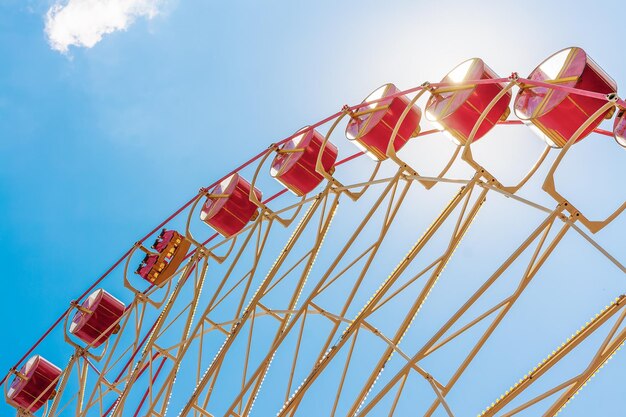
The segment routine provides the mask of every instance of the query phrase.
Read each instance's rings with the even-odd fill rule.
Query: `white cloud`
[[[69,46],[75,46],[91,48],[102,39],[104,35],[120,30],[126,30],[134,21],[138,17],[154,18],[159,12],[159,8],[164,0],[59,0],[47,11],[45,30],[49,42],[52,48],[64,53],[68,51]]]

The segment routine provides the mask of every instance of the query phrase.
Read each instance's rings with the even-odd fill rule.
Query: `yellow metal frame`
[[[486,170],[483,165],[475,160],[471,150],[471,146],[478,131],[481,125],[491,110],[504,95],[514,86],[518,84],[516,77],[512,77],[510,82],[494,97],[481,114],[474,126],[463,146],[462,159],[478,172],[488,183],[508,193],[513,194],[523,187],[526,183],[537,171],[549,153],[550,147],[546,145],[545,149],[540,155],[538,159],[527,173],[517,184],[509,186],[502,185],[500,181]]]
[[[348,416],[380,415],[373,410],[385,399],[390,401],[389,416],[393,416],[410,375],[415,374],[426,383],[433,401],[425,416],[432,416],[441,406],[449,417],[456,416],[447,397],[568,232],[577,233],[625,274],[626,268],[578,226],[578,221],[594,232],[612,222],[624,209],[624,205],[604,221],[590,222],[555,190],[553,176],[577,135],[559,153],[546,178],[543,188],[558,202],[554,208],[546,208],[517,195],[517,191],[535,174],[551,148],[547,147],[518,185],[503,185],[472,157],[471,143],[480,125],[498,100],[518,82],[514,77],[481,115],[466,142],[456,150],[440,174],[432,178],[422,177],[395,153],[393,143],[401,125],[413,105],[430,88],[427,82],[411,100],[393,129],[386,156],[398,166],[390,178],[379,178],[381,163],[377,162],[361,183],[343,184],[323,168],[320,158],[334,130],[351,111],[346,109],[332,122],[322,144],[315,169],[329,182],[317,194],[303,197],[288,206],[273,210],[257,198],[253,191],[262,169],[279,147],[272,144],[253,169],[250,198],[261,214],[234,237],[218,239],[210,244],[199,242],[192,232],[192,219],[204,197],[221,198],[202,188],[188,210],[184,235],[196,248],[163,288],[136,289],[127,274],[136,250],[148,251],[138,242],[123,265],[123,283],[135,296],[119,322],[120,334],[108,340],[101,351],[74,342],[67,331],[69,313],[64,324],[66,341],[76,350],[60,380],[59,391],[47,410],[49,417],[59,416],[75,400],[76,416],[85,417],[106,406],[104,399],[117,398],[110,416],[123,417],[146,389],[142,416],[164,417],[181,368],[197,387],[185,398],[181,416],[215,417],[210,410],[218,378],[234,358],[233,346],[244,346],[245,355],[243,371],[230,377],[241,379],[240,391],[233,393],[226,417],[248,417],[277,353],[288,337],[296,340],[295,352],[289,352],[288,372],[283,373],[286,390],[280,416],[293,416],[325,371],[336,370],[338,386],[334,396],[326,400],[332,403],[331,417],[337,417],[351,368],[357,365],[354,354],[364,333],[382,343],[383,349],[371,358],[371,370],[362,380],[348,406]],[[403,348],[402,341],[487,199],[491,191],[545,213],[544,219],[476,291],[454,308],[446,322],[414,353]],[[621,296],[486,410],[485,416],[511,416],[561,391],[544,416],[553,416],[574,395],[626,340],[624,300]],[[416,181],[428,190],[441,181],[460,185],[432,224],[428,226],[358,312],[351,317],[367,277],[389,243],[397,216]],[[598,351],[578,375],[508,411],[505,407],[591,335],[604,330],[609,319],[617,317]],[[345,235],[346,243],[321,271],[313,269],[342,201],[366,204],[365,212]],[[450,378],[444,380],[425,369],[424,359],[472,331],[480,323],[487,323],[486,329],[477,335]],[[418,281],[424,282],[417,295],[411,299],[393,331],[387,334],[374,324],[376,315]],[[329,329],[310,358],[312,365],[297,390],[303,339],[313,317],[329,321]],[[487,293],[524,253],[531,252],[530,259],[511,292],[493,302]],[[270,268],[262,272],[260,264],[275,224],[294,229]],[[260,359],[253,359],[254,337],[260,319],[272,322],[274,331]],[[349,276],[352,280],[344,300],[330,310],[322,302],[335,283]],[[459,155],[476,171],[469,180],[445,178]],[[375,383],[393,356],[402,359],[404,365],[374,392]],[[271,302],[272,291],[287,280],[292,285],[276,308]],[[221,348],[209,356],[204,352],[207,336],[219,337],[222,342]],[[444,246],[429,260],[424,255],[444,232]],[[69,374],[78,376],[79,393],[69,399]],[[121,359],[130,357],[132,365],[112,380]],[[161,370],[157,360],[166,362],[157,384],[151,384]],[[490,306],[476,313],[471,309],[481,302]],[[207,277],[213,290],[202,298]],[[360,197],[373,188],[373,202]],[[228,305],[228,314],[217,315],[215,311]],[[317,281],[306,287],[313,270]],[[157,314],[152,328],[148,319]],[[424,259],[427,266],[414,267]],[[381,111],[379,106],[365,111]],[[195,348],[199,357],[191,357]]]
[[[547,174],[543,184],[542,189],[552,197],[557,203],[562,204],[565,208],[575,219],[583,224],[594,234],[605,227],[618,217],[626,208],[626,200],[612,213],[606,218],[602,220],[592,220],[587,217],[557,190],[554,177],[557,169],[572,146],[589,126],[595,120],[608,109],[615,108],[618,101],[617,95],[612,94],[607,97],[607,103],[590,116],[587,120],[573,135],[559,153],[553,164]]]

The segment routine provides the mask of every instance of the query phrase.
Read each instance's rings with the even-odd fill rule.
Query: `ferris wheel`
[[[621,277],[626,271],[622,258],[601,246],[593,235],[616,224],[626,206],[626,201],[599,220],[574,204],[555,178],[574,144],[590,136],[616,139],[615,149],[626,146],[626,103],[618,97],[616,82],[580,48],[570,47],[550,56],[525,78],[515,73],[501,78],[479,57],[462,62],[437,83],[425,83],[404,91],[389,83],[373,91],[362,103],[350,106],[277,142],[213,184],[203,188],[132,247],[75,300],[2,380],[6,401],[21,416],[200,416],[205,417],[282,416],[553,416],[559,413],[626,342],[626,299],[616,292],[604,306],[584,306],[598,313],[579,328],[559,329],[573,334],[547,351],[526,373],[515,379],[484,357],[505,330],[519,305],[533,305],[526,292],[567,236],[574,234]],[[491,137],[516,129],[541,137],[542,149],[514,183],[506,182],[481,160],[476,146],[489,147]],[[486,234],[472,235],[471,225],[489,224],[491,204],[531,213],[538,223],[511,236],[507,244],[488,246]],[[436,174],[426,174],[418,137],[442,142],[449,139]],[[51,360],[44,348],[63,340],[66,363]],[[527,197],[520,190],[535,186],[549,204]],[[536,357],[529,352],[518,360],[523,367]],[[472,259],[457,260],[466,247]],[[614,118],[612,131],[600,127]],[[477,391],[490,395],[491,401],[484,401]],[[555,305],[568,302],[555,296]]]

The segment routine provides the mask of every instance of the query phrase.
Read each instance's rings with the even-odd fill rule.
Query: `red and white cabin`
[[[380,161],[387,159],[387,149],[394,129],[404,111],[411,102],[406,96],[399,96],[379,101],[360,108],[350,115],[351,119],[346,128],[346,137],[353,142],[362,150],[375,160]],[[412,138],[419,134],[420,128],[421,110],[413,104],[401,124],[393,144],[393,149],[397,152]],[[368,102],[384,98],[399,92],[398,88],[393,84],[385,84],[369,95],[363,102]]]
[[[626,147],[626,110],[621,109],[618,114],[615,120],[614,125],[614,136],[616,140],[621,146]]]
[[[258,213],[258,206],[249,198],[252,185],[237,173],[235,173],[218,184],[211,192],[202,208],[200,216],[201,220],[209,225],[225,237],[229,237],[237,233],[243,229],[249,221],[253,220]],[[256,198],[260,201],[262,197],[262,192],[255,188],[254,191]]]
[[[61,369],[56,366],[41,356],[37,355],[30,358],[22,367],[10,385],[7,395],[9,404],[15,407],[23,409],[31,413],[33,413],[40,409],[55,393],[55,388],[62,373]]]
[[[98,289],[91,294],[81,305],[80,309],[73,317],[70,327],[70,332],[86,343],[95,348],[101,345],[113,334],[119,330],[119,321],[125,310],[125,305],[120,301],[109,293],[102,289]]]
[[[301,130],[299,135],[282,145],[272,163],[270,174],[296,195],[302,196],[310,192],[322,182],[324,178],[316,169],[317,162],[325,137],[315,130],[306,127]],[[321,163],[325,171],[332,174],[338,154],[337,147],[331,143],[327,142],[321,158]]]
[[[523,121],[527,122],[535,132],[551,146],[557,148],[563,147],[572,137],[575,132],[597,111],[605,104],[606,100],[593,98],[556,89],[540,86],[529,86],[521,88],[515,99],[514,107],[516,115]],[[583,49],[576,47],[571,47],[560,51],[551,56],[538,66],[527,78],[532,80],[599,93],[608,94],[617,92],[617,86],[614,80],[610,77],[587,55]],[[615,108],[611,108],[602,114],[593,121],[578,139],[582,139],[588,135],[601,123],[603,119],[612,117]]]
[[[498,83],[496,84],[479,84],[464,86],[443,87],[438,90],[434,90],[427,103],[425,110],[426,118],[435,124],[439,129],[448,133],[457,144],[464,144],[467,140],[483,112],[491,102],[504,89],[504,84]],[[472,80],[486,80],[499,78],[496,73],[479,58],[472,58],[460,64],[445,76],[441,82],[446,83],[462,84]],[[475,141],[481,138],[487,133],[500,121],[506,120],[510,112],[509,104],[512,96],[510,92],[506,92],[494,105],[480,125],[473,139]]]

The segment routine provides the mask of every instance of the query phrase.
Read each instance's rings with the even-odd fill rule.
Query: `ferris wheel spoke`
[[[579,227],[574,223],[572,223],[572,228],[584,238],[588,242],[603,255],[612,263],[623,272],[626,273],[626,266],[625,266],[595,240]]]
[[[621,346],[626,339],[626,329],[622,329],[620,333],[616,334],[626,318],[626,311],[621,311],[626,304],[624,296],[620,296],[558,347],[547,357],[482,412],[481,416],[490,417],[494,416],[512,401],[519,396],[558,363],[562,361],[583,342],[600,329],[613,317],[622,312],[610,329],[590,361],[588,367],[576,376],[543,393],[502,416],[511,416],[561,391],[565,390],[543,415],[552,416],[557,414],[586,383],[608,360]]]
[[[235,410],[241,401],[247,401],[246,410],[250,409],[260,389],[266,374],[279,346],[300,320],[303,316],[311,302],[325,287],[332,273],[337,267],[340,261],[344,258],[356,239],[362,232],[372,217],[383,203],[394,188],[400,177],[401,171],[399,170],[393,181],[389,181],[369,210],[358,225],[346,244],[335,258],[329,267],[320,279],[297,313],[293,316],[292,320],[285,325],[281,332],[277,333],[265,358],[261,361],[261,365],[254,371],[246,383],[243,390],[237,395],[228,410],[227,415],[233,415]]]
[[[477,351],[481,347],[503,317],[524,288],[524,276],[522,282],[514,294],[483,313],[463,328],[442,340],[448,332],[483,295],[513,263],[519,256],[531,246],[533,242],[539,240],[534,252],[534,256],[529,263],[527,270],[531,270],[554,222],[558,217],[560,210],[555,210],[540,224],[494,273],[451,317],[435,334],[379,391],[367,404],[362,399],[361,404],[353,403],[354,415],[364,416],[371,412],[375,405],[383,399],[397,383],[410,373],[412,365],[416,364],[435,351],[439,347],[449,342],[457,336],[469,329],[473,323],[481,320],[498,311],[498,315],[494,319],[491,325],[476,344],[473,351],[466,358],[464,362],[457,370],[451,381],[460,377],[460,373],[469,363]],[[445,397],[450,389],[452,383],[448,381],[441,393]],[[437,399],[434,404],[439,404]],[[434,411],[432,407],[429,412]]]
[[[103,407],[104,398],[109,394],[122,395],[122,386],[128,379],[123,376],[133,357],[138,353],[141,347],[148,337],[150,330],[140,342],[140,331],[143,326],[147,304],[136,297],[124,314],[119,325],[119,333],[131,337],[122,344],[122,338],[117,338],[111,343],[106,344],[105,350],[101,356],[97,357],[78,348],[77,353],[84,362],[83,371],[86,377],[81,379],[79,384],[81,393],[80,404],[76,412],[76,416],[85,416],[96,406]],[[130,357],[129,361],[126,366],[119,370],[124,359]],[[91,382],[93,378],[89,375],[94,375],[95,380]],[[117,376],[111,375],[119,371]],[[94,364],[91,359],[98,362]],[[61,394],[64,389],[59,389]],[[91,369],[88,373],[87,368]]]
[[[316,242],[313,248],[310,252],[311,254],[303,271],[300,275],[298,284],[294,290],[286,312],[276,332],[275,341],[285,330],[288,326],[290,319],[294,313],[297,315],[306,308],[306,304],[299,310],[291,312],[297,305],[303,288],[306,282],[318,252],[329,228],[339,201],[339,194],[337,194],[330,208],[328,213],[326,213],[326,200],[318,225]],[[264,369],[262,371],[263,376],[258,380],[248,403],[246,403],[243,415],[247,415],[252,407],[257,393],[261,386],[260,384],[263,380],[271,364],[271,359],[263,365]],[[246,378],[242,378],[242,391],[244,393]],[[270,315],[273,312],[259,303]],[[238,407],[240,411],[244,407],[242,403],[238,403]],[[269,292],[268,288],[265,294]]]
[[[340,311],[336,314],[343,318],[352,304],[358,291],[361,287],[370,267],[377,255],[394,219],[408,192],[411,182],[406,182],[404,187],[397,198],[395,198],[398,186],[398,182],[394,183],[390,193],[389,202],[386,206],[379,235],[377,241],[372,245],[372,249],[367,252],[367,257],[364,264],[361,269],[351,291],[347,297]],[[320,350],[316,363],[321,361],[335,338],[339,329],[339,324],[335,324],[332,329],[328,334],[327,340]],[[319,291],[315,296],[319,296],[323,291]],[[350,335],[344,333],[344,337]]]
[[[313,301],[309,301],[309,305],[326,317],[331,319],[333,326],[329,333],[325,344],[321,347],[319,355],[315,363],[319,363],[326,353],[340,325],[345,319],[342,320],[351,304],[357,291],[361,285],[362,281],[379,249],[384,237],[397,213],[398,208],[402,203],[409,189],[410,184],[408,182],[396,199],[397,183],[395,183],[390,195],[390,199],[383,217],[381,230],[379,235],[379,239],[361,254],[342,271],[338,274],[317,292],[317,296],[328,289],[333,282],[340,277],[359,260],[366,255],[368,256],[365,265],[361,270],[352,291],[349,295],[340,312],[333,314],[316,305]],[[336,396],[332,413],[334,414],[338,403],[341,390],[350,362],[349,357],[344,368],[344,372],[340,386],[339,391]],[[358,332],[358,328],[353,338],[351,346],[355,345]],[[343,336],[349,338],[345,331]],[[367,324],[364,321],[361,325]],[[288,386],[290,390],[291,382]],[[352,321],[346,321],[350,324]],[[295,366],[292,371],[293,374]]]
[[[473,206],[466,214],[466,212],[473,187],[471,187],[466,198],[446,250],[439,261],[416,299],[396,331],[392,341],[394,345],[399,344],[434,287],[446,266],[472,223],[476,217],[485,200],[487,190],[483,189]],[[359,393],[348,413],[350,416],[355,415],[383,371],[386,363],[390,361],[394,351],[392,348],[388,347],[380,357],[370,376]],[[437,389],[437,394],[439,397],[440,393]]]
[[[441,264],[444,259],[444,255],[437,258],[432,262],[404,283],[397,289],[390,294],[379,302],[376,306],[371,309],[371,315],[375,313],[380,309],[387,305],[389,303],[396,297],[400,295],[411,286],[431,270]]]
[[[300,352],[300,348],[302,343],[303,336],[308,313],[308,310],[305,310],[301,321],[300,327],[297,338],[295,349],[292,360],[289,374],[289,378],[285,392],[284,401],[287,401],[291,392],[294,380],[294,371],[297,365]],[[242,386],[241,392],[244,392],[244,387]]]
[[[541,251],[546,241],[548,229],[550,228],[546,228],[546,232],[540,240],[537,246],[522,278],[518,286],[513,293],[511,298],[503,308],[498,313],[495,318],[484,333],[478,340],[467,356],[449,380],[442,394],[446,396],[451,390],[478,353],[482,348],[500,323],[505,317],[549,257],[570,228],[569,223],[564,223],[561,228],[546,248]],[[424,416],[428,417],[432,415],[440,403],[437,399],[435,401]]]
[[[154,345],[162,335],[161,332],[166,325],[169,313],[173,310],[175,303],[192,273],[196,268],[199,261],[204,257],[202,252],[197,252],[192,256],[180,278],[174,288],[151,330],[143,348],[143,352],[139,359],[132,368],[130,372],[122,393],[116,401],[111,412],[111,416],[120,416],[125,405],[126,399],[140,376],[153,359],[155,354],[159,354],[159,350],[155,350]],[[200,284],[195,286],[192,298],[197,302],[202,285]],[[191,308],[189,313],[188,322],[192,319],[195,308]],[[206,260],[203,267],[204,272],[207,267]]]
[[[163,358],[158,366],[157,371],[153,374],[152,379],[155,380],[162,371],[168,359],[171,364],[170,371],[156,393],[152,389],[154,382],[149,382],[148,386],[140,403],[137,408],[137,413],[141,410],[149,393],[150,397],[148,402],[146,415],[164,415],[168,405],[172,392],[173,387],[180,365],[180,361],[182,353],[181,347],[189,337],[195,314],[198,306],[201,293],[205,280],[209,264],[207,257],[203,257],[204,263],[201,273],[196,269],[197,274],[195,279],[194,294],[192,301],[183,308],[181,312],[171,321],[174,322],[183,317],[183,313],[188,310],[181,334],[177,343],[166,348],[160,346],[155,343],[152,345],[156,351]],[[169,326],[165,326],[160,333],[160,337],[164,337]],[[154,411],[160,406],[160,412]]]
[[[167,349],[158,351],[166,354],[169,349],[176,349],[175,355],[170,355],[171,367],[161,387],[147,407],[147,415],[162,415],[166,412],[181,363],[190,342],[195,340],[199,323],[203,329],[205,320],[211,320],[206,317],[207,312],[215,308],[235,289],[243,284],[244,293],[234,314],[235,318],[238,315],[244,301],[251,282],[255,275],[259,255],[267,241],[267,237],[271,229],[272,221],[268,221],[264,231],[262,227],[262,220],[260,217],[253,227],[249,230],[243,243],[230,265],[218,288],[213,294],[207,310],[197,322],[193,332],[191,332],[191,328],[199,300],[198,296],[194,297],[182,336],[179,342]],[[217,297],[225,287],[233,272],[234,266],[249,246],[252,241],[253,257],[252,266],[224,297],[216,302]],[[197,285],[204,285],[207,271],[207,258],[205,258],[205,267],[201,274],[201,278],[197,279]],[[215,328],[229,334],[228,330],[216,325]],[[160,405],[160,413],[154,410]]]
[[[270,228],[268,227],[262,235],[260,228],[255,241],[254,252],[253,260],[251,269],[247,274],[248,278],[245,282],[243,293],[238,303],[237,308],[233,316],[234,317],[240,317],[246,301],[248,293],[252,284],[252,280],[256,273],[261,254],[267,242],[268,235]]]
[[[207,370],[199,381],[192,397],[181,414],[185,415],[190,412],[193,407],[202,390],[214,376],[229,348],[232,344],[247,320],[251,315],[269,287],[273,282],[283,264],[287,259],[291,251],[313,218],[315,213],[329,195],[327,191],[325,194],[316,198],[303,217],[270,271],[257,289],[253,297],[241,316],[230,331],[218,353]],[[325,223],[326,227],[330,226],[330,219],[334,213],[338,201],[335,197],[332,209],[327,216],[329,218]],[[323,241],[320,237],[325,234],[317,234],[318,238],[314,244],[314,247],[319,247]],[[311,264],[316,251],[312,251],[309,257],[309,264]],[[303,274],[303,281],[306,274]]]
[[[399,401],[401,397],[403,391],[407,380],[408,379],[408,375],[409,374],[405,375],[401,378],[400,383],[395,395],[388,414],[388,417],[393,417]]]
[[[338,342],[329,349],[329,341],[324,347],[310,374],[306,377],[298,389],[293,393],[291,398],[284,405],[278,415],[286,416],[297,408],[297,404],[317,377],[337,354],[350,338],[351,334],[358,328],[362,322],[382,300],[398,279],[453,212],[456,207],[467,198],[473,188],[473,184],[461,189],[444,209],[442,213],[423,235],[370,299],[357,316],[343,332]],[[484,195],[481,195],[462,226],[459,219],[455,227],[451,243],[446,252],[451,256],[456,247],[452,241],[459,242],[484,200]],[[418,309],[434,285],[446,262],[440,262],[423,291],[413,309]],[[392,342],[397,345],[414,316],[410,311],[405,317]],[[379,365],[370,375],[368,381],[375,381],[383,365]],[[393,348],[387,348],[383,356],[385,364],[393,352]],[[462,208],[460,217],[462,218],[466,211]],[[372,382],[367,382],[368,392]],[[344,305],[343,314],[348,310]]]
[[[440,401],[449,417],[455,417],[450,407],[447,403],[439,387],[436,386],[432,380],[432,378],[427,378],[427,381],[430,383],[433,390],[437,396],[438,400]]]
[[[576,376],[554,387],[531,399],[523,404],[508,412],[502,414],[502,417],[508,417],[513,416],[523,411],[545,399],[573,385],[576,381]]]
[[[597,354],[587,368],[576,378],[576,382],[566,390],[544,415],[543,417],[548,417],[557,413],[565,407],[572,399],[587,383],[613,356],[624,344],[626,341],[626,329],[621,331],[619,335],[608,345],[603,350],[599,350]]]
[[[352,357],[358,336],[359,330],[357,330],[354,335],[350,344],[345,364],[342,371],[341,378],[339,382],[339,386],[334,400],[332,410],[330,416],[334,417],[336,412],[337,408],[341,395],[344,385],[349,366],[350,366]]]
[[[253,227],[246,233],[245,238],[240,247],[228,265],[229,265],[219,284],[213,293],[202,316],[205,317],[210,312],[218,307],[242,285],[246,286],[246,283],[251,281],[255,276],[256,266],[258,262],[258,246],[261,241],[265,243],[267,239],[260,236],[266,237],[271,229],[273,222],[269,221],[264,233],[261,226],[262,216],[259,216]],[[246,260],[243,256],[251,256],[250,261],[251,267],[243,273],[241,278],[233,278],[235,274],[235,268]],[[228,313],[233,317],[239,317],[238,311],[241,307],[242,299],[245,300],[245,296],[236,298],[238,307],[237,311]],[[251,250],[251,242],[255,242],[257,246],[255,249]],[[236,279],[234,285],[230,285],[231,279]],[[256,236],[256,239],[252,239]]]

